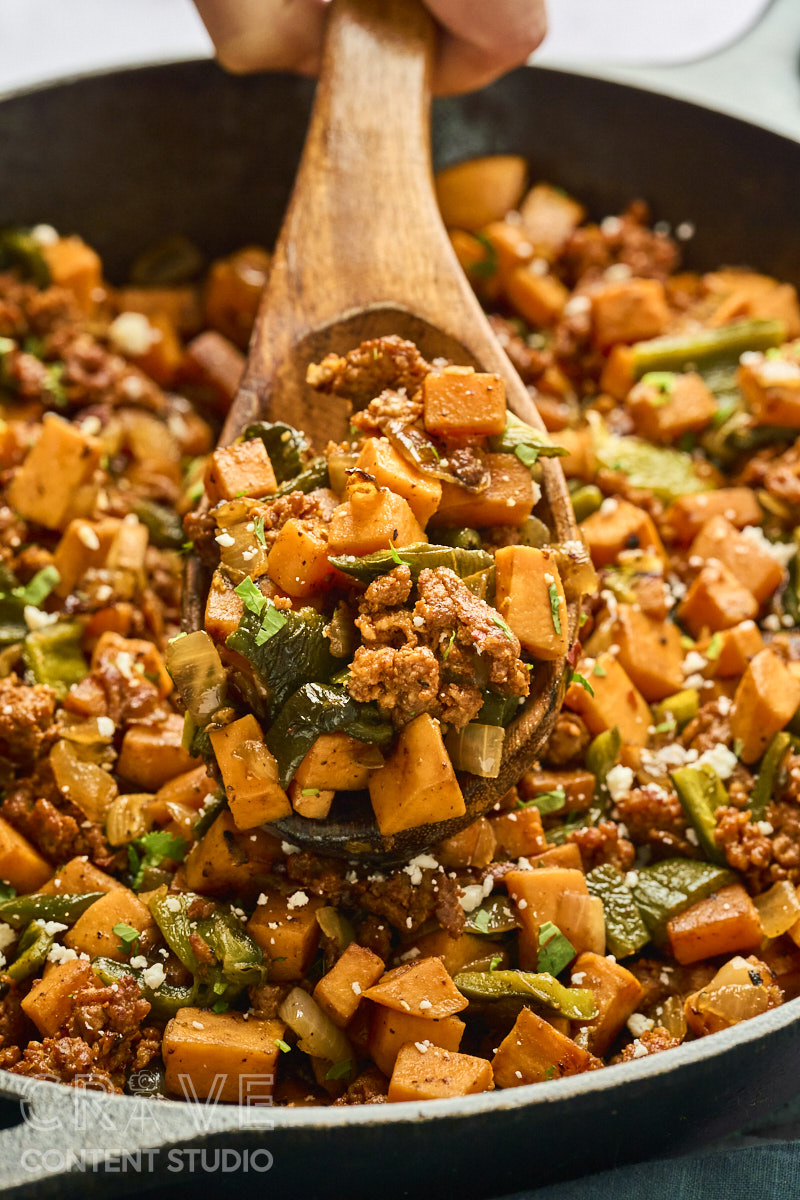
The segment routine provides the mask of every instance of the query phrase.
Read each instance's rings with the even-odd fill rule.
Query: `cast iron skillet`
[[[739,1127],[796,1093],[800,1060],[800,1000],[732,1029],[659,1056],[552,1083],[452,1101],[357,1108],[268,1110],[269,1131],[240,1110],[98,1095],[0,1074],[0,1184],[15,1196],[115,1194],[198,1179],[209,1193],[265,1194],[282,1187],[301,1197],[488,1196],[695,1145]],[[166,233],[183,231],[215,255],[254,239],[269,244],[277,231],[302,142],[313,86],[295,78],[231,79],[206,62],[101,75],[10,98],[0,104],[0,222],[49,222],[65,232],[80,232],[99,249],[112,277],[122,278],[130,258]],[[597,217],[616,211],[636,195],[651,200],[657,218],[697,225],[686,257],[699,268],[744,262],[800,284],[800,242],[796,201],[800,172],[800,145],[737,120],[636,89],[549,71],[522,69],[475,96],[441,102],[435,110],[434,146],[437,166],[491,152],[519,152],[532,162],[534,177],[557,182],[587,201]],[[264,1154],[247,1173],[191,1173],[191,1160],[169,1150],[202,1147],[243,1151],[262,1148],[274,1155],[271,1170]],[[151,1148],[152,1174],[129,1169],[68,1171],[68,1153],[84,1147],[102,1150]],[[20,1124],[20,1099],[30,1098],[37,1123]]]

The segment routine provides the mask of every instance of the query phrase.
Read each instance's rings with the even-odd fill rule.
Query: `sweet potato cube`
[[[491,825],[486,817],[480,817],[463,830],[439,843],[434,854],[442,865],[448,867],[486,866],[491,862],[495,851],[495,838]]]
[[[269,870],[280,851],[280,841],[261,829],[243,834],[238,830],[230,813],[224,810],[190,851],[184,865],[187,886],[194,891],[211,894],[228,891],[249,894],[263,885],[258,882]]]
[[[606,349],[619,342],[631,343],[656,337],[666,329],[671,318],[663,283],[654,279],[633,278],[605,284],[591,295],[594,342],[599,349]]]
[[[424,474],[399,454],[386,438],[371,437],[366,440],[360,452],[356,465],[373,476],[379,487],[388,489],[406,500],[419,524],[424,527],[438,507],[441,498],[442,486],[440,481]]]
[[[599,1015],[588,1022],[580,1022],[579,1026],[587,1031],[587,1048],[594,1054],[602,1057],[637,1007],[645,991],[638,979],[622,965],[604,956],[585,951],[574,962],[571,969],[571,986],[590,989]]]
[[[704,567],[692,583],[678,610],[678,616],[697,639],[708,630],[714,632],[735,626],[757,615],[759,606],[752,593],[740,583],[724,565],[715,560]]]
[[[247,246],[227,257],[214,261],[208,271],[205,294],[205,312],[207,324],[231,340],[241,349],[247,349],[250,334],[271,264],[270,254],[261,246]]]
[[[166,1087],[171,1093],[186,1099],[211,1099],[216,1102],[263,1103],[268,1101],[272,1093],[280,1050],[278,1044],[286,1031],[282,1021],[246,1018],[238,1012],[214,1013],[206,1009],[184,1007],[167,1023],[163,1040],[163,1055],[166,1068]]]
[[[565,701],[566,707],[582,715],[591,733],[595,735],[615,726],[619,728],[623,743],[635,746],[644,746],[647,742],[651,717],[648,705],[617,658],[608,653],[603,653],[597,656],[595,667],[591,671],[587,669],[594,695],[590,695],[585,689],[573,682],[568,689]]]
[[[73,1008],[71,997],[76,990],[100,984],[88,961],[79,959],[73,959],[62,963],[50,965],[43,977],[36,979],[29,991],[21,1000],[21,1006],[24,1013],[35,1025],[43,1037],[54,1037],[65,1023]]]
[[[192,284],[164,286],[127,286],[113,290],[114,307],[118,313],[127,312],[140,313],[148,317],[166,315],[182,336],[194,336],[203,325],[203,319],[197,287]]]
[[[453,1015],[437,1020],[416,1016],[379,1005],[374,1005],[370,1023],[369,1040],[369,1053],[375,1063],[385,1075],[391,1076],[398,1053],[404,1044],[416,1042],[427,1042],[450,1051],[458,1051],[465,1028],[465,1023]]]
[[[495,268],[493,272],[502,284],[516,267],[528,263],[534,255],[534,249],[526,233],[520,224],[504,220],[489,222],[480,232],[480,240],[489,250],[490,260]]]
[[[333,511],[328,529],[329,554],[343,554],[364,555],[393,546],[397,548],[429,540],[405,498],[385,488],[377,488],[374,484],[359,482],[348,485],[346,501]]]
[[[650,617],[636,605],[619,604],[613,626],[613,642],[619,646],[618,660],[634,684],[650,704],[678,692],[683,686],[684,676],[682,666],[684,655],[679,628],[675,624]]]
[[[523,193],[527,174],[527,163],[523,157],[515,155],[493,155],[453,164],[437,173],[435,181],[437,197],[444,225],[472,231],[478,230],[492,221],[503,219],[509,211],[515,208]]]
[[[654,523],[647,513],[625,500],[612,500],[581,522],[580,530],[589,548],[594,566],[600,567],[614,563],[624,549],[651,550],[666,560],[664,549]]]
[[[531,327],[547,328],[556,324],[562,315],[566,303],[569,298],[569,290],[553,275],[539,273],[530,266],[518,266],[510,272],[506,280],[505,290],[509,303]]]
[[[477,963],[488,967],[494,957],[504,958],[504,950],[501,944],[476,934],[464,933],[455,938],[449,936],[446,930],[436,929],[417,937],[413,944],[419,951],[419,957],[440,958],[448,973],[453,976],[466,969],[479,969]]]
[[[141,353],[129,353],[123,345],[117,348],[142,371],[165,388],[173,384],[183,361],[183,350],[179,336],[171,318],[165,313],[152,313],[146,317],[150,333],[149,347]],[[133,319],[141,320],[140,316]]]
[[[410,962],[389,971],[374,985],[365,991],[364,995],[375,1003],[394,1010],[432,1020],[451,1016],[465,1008],[469,1002],[457,989],[440,959],[436,958],[426,958]]]
[[[580,768],[569,770],[548,770],[539,768],[525,774],[521,780],[522,794],[525,799],[557,790],[563,791],[565,798],[565,811],[570,812],[584,811],[591,805],[595,790],[595,777],[590,771]]]
[[[655,442],[671,444],[687,433],[704,429],[716,414],[717,407],[714,397],[701,376],[694,372],[682,374],[673,374],[665,392],[663,385],[651,383],[645,378],[632,389],[627,398],[627,405],[637,433]]]
[[[740,583],[750,591],[759,603],[763,603],[783,582],[785,571],[771,554],[754,540],[737,531],[734,525],[722,515],[715,515],[705,522],[692,543],[689,557],[697,557],[706,561],[715,560],[722,563]]]
[[[547,841],[542,825],[541,814],[537,808],[532,807],[505,813],[488,819],[496,840],[498,855],[510,860],[542,853],[547,849]]]
[[[501,1087],[510,1088],[554,1078],[581,1073],[589,1069],[593,1057],[529,1008],[523,1008],[510,1032],[501,1043],[492,1061],[492,1066],[495,1083]]]
[[[118,520],[109,518],[101,521],[89,521],[77,517],[68,524],[54,552],[53,563],[61,576],[55,590],[58,596],[67,597],[88,569],[104,566],[120,524]]]
[[[85,855],[72,858],[64,866],[37,891],[46,894],[84,894],[94,892],[106,892],[122,889],[124,885],[114,878],[98,868]]]
[[[449,1051],[434,1045],[410,1043],[400,1048],[389,1084],[388,1102],[417,1101],[468,1095],[491,1090],[494,1085],[491,1065],[486,1059]]]
[[[370,798],[381,833],[386,835],[463,815],[466,811],[463,797],[450,759],[445,748],[439,723],[426,713],[422,713],[401,729],[394,748],[386,758],[384,766],[370,773],[369,786]]]
[[[533,506],[533,491],[530,471],[514,454],[490,454],[486,456],[489,473],[488,487],[480,493],[470,492],[460,485],[445,482],[442,486],[442,498],[432,523],[448,527],[459,526],[520,525],[531,513]]]
[[[320,938],[320,929],[315,915],[323,904],[323,900],[299,891],[288,897],[275,893],[267,894],[265,903],[259,902],[247,924],[247,931],[262,949],[265,959],[269,960],[269,978],[271,982],[297,982],[303,979],[316,953]]]
[[[155,923],[148,909],[130,889],[122,887],[109,890],[83,913],[64,937],[64,945],[80,953],[88,954],[90,958],[104,956],[121,962],[127,961],[131,947],[123,944],[112,928],[118,923],[126,924],[142,933],[146,941],[157,932]]]
[[[74,425],[49,412],[44,416],[39,437],[9,486],[8,493],[10,505],[26,519],[54,530],[64,529],[72,517],[83,515],[93,506],[96,490],[92,482],[103,453],[103,446],[100,440],[82,432]]]
[[[619,343],[612,346],[603,366],[600,378],[600,389],[609,394],[619,401],[624,401],[635,382],[635,357],[632,347]]]
[[[245,359],[240,350],[227,338],[214,329],[203,331],[186,346],[181,375],[190,383],[198,384],[207,392],[214,407],[220,413],[225,414],[237,392],[244,371]]]
[[[537,183],[527,192],[520,205],[520,214],[524,230],[532,242],[535,254],[549,261],[553,260],[574,231],[586,217],[586,211],[583,205],[559,189],[547,183]]]
[[[278,763],[265,744],[261,728],[253,715],[249,714],[226,726],[212,730],[210,738],[221,774],[231,813],[238,829],[247,830],[291,814],[291,805],[288,797],[278,781]]]
[[[757,425],[777,425],[796,428],[800,428],[800,362],[789,352],[784,357],[769,358],[762,354],[749,355],[740,365],[737,372],[737,381],[749,405]]]
[[[468,367],[447,367],[440,373],[430,373],[424,379],[422,389],[425,428],[431,433],[447,437],[470,436],[488,436],[503,433],[506,421],[505,387],[501,378],[495,374],[479,373]]]
[[[551,867],[559,867],[583,871],[582,860],[579,847],[574,843],[563,843],[565,844],[552,846],[542,853],[529,859],[532,866],[536,869]]]
[[[384,973],[385,967],[382,959],[367,948],[351,943],[328,972],[318,981],[312,996],[334,1023],[343,1028],[351,1021],[360,1003],[362,994],[376,983]]]
[[[174,686],[163,657],[154,644],[144,639],[123,637],[112,631],[106,631],[99,637],[92,653],[91,667],[93,671],[102,670],[105,663],[111,661],[123,675],[130,670],[130,660],[133,659],[133,670],[149,679],[158,689],[160,696],[165,697],[172,692]],[[176,713],[175,720],[165,723],[171,731],[182,733],[183,723]]]
[[[267,567],[267,573],[274,583],[289,596],[300,598],[312,596],[322,588],[334,572],[328,559],[329,546],[325,528],[313,522],[290,518],[282,527],[269,552]]]
[[[0,817],[0,881],[10,884],[19,893],[35,892],[53,875],[53,868],[38,852],[31,843],[3,818]]]
[[[525,969],[536,971],[539,947],[539,931],[541,926],[549,922],[555,924],[574,946],[576,951],[597,948],[597,913],[594,906],[586,903],[596,898],[589,897],[586,881],[582,871],[554,867],[528,871],[511,871],[505,877],[507,890],[515,905],[521,926],[518,939],[520,965]],[[573,897],[578,897],[579,905],[573,904]],[[602,921],[602,902],[600,902],[600,915]]]
[[[768,647],[753,656],[735,691],[733,710],[730,717],[730,725],[733,738],[741,741],[742,747],[739,756],[744,763],[755,763],[764,752],[775,733],[779,732],[792,718],[800,705],[800,682],[781,659]]]
[[[208,773],[204,765],[181,774],[169,781],[158,790],[155,799],[159,805],[178,804],[198,810],[202,808],[207,796],[217,790],[217,783]]]
[[[739,678],[747,668],[749,662],[764,646],[763,638],[760,630],[753,620],[748,620],[730,629],[720,631],[709,638],[698,643],[697,650],[705,656],[714,655],[708,659],[715,678]]]
[[[763,934],[758,913],[751,899],[741,884],[733,884],[700,901],[667,922],[667,932],[672,952],[677,961],[684,965],[725,954],[736,952],[746,953],[760,946]]]
[[[97,305],[97,292],[102,282],[102,265],[99,255],[79,237],[72,235],[41,246],[41,252],[48,267],[53,285],[65,288],[72,292],[79,307],[85,313],[91,313]]]
[[[315,787],[301,787],[295,778],[289,785],[289,797],[292,807],[297,814],[308,819],[323,820],[328,816],[335,796],[335,791],[331,789],[322,789]]]
[[[368,787],[370,777],[373,771],[381,766],[382,756],[379,748],[359,741],[342,732],[320,735],[311,747],[295,772],[294,780],[303,788],[315,788],[337,790],[361,790]]]
[[[566,478],[575,478],[589,480],[593,479],[597,465],[595,450],[591,431],[588,426],[575,429],[565,429],[559,432],[558,443],[564,449],[568,451],[567,455],[560,457],[559,461]]]
[[[518,638],[523,648],[539,659],[553,660],[566,654],[569,648],[569,627],[566,599],[559,571],[553,556],[549,551],[527,546],[506,546],[498,549],[495,554],[496,582],[495,606]]]
[[[211,504],[224,500],[231,500],[239,496],[260,498],[275,492],[277,484],[273,468],[263,442],[260,438],[253,438],[247,441],[240,442],[218,449],[212,454],[206,471],[205,488]]]
[[[225,571],[217,568],[214,572],[208,594],[205,611],[204,628],[216,642],[222,643],[237,629],[244,611],[243,599],[236,593],[234,582]]]
[[[134,791],[155,792],[165,783],[176,776],[201,764],[182,745],[184,719],[177,714],[171,714],[156,725],[130,726],[124,736],[117,766],[118,773],[135,785]]]
[[[739,530],[747,526],[761,524],[763,516],[755,491],[748,487],[731,487],[677,497],[664,516],[664,525],[669,531],[670,540],[683,544],[689,543],[709,518],[721,514]]]

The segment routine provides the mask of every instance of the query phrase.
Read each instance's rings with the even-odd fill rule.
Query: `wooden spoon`
[[[318,448],[347,436],[350,408],[344,400],[315,393],[305,384],[306,367],[331,352],[344,353],[366,339],[395,333],[416,343],[427,360],[440,356],[498,374],[504,379],[509,408],[532,426],[544,428],[532,400],[500,346],[457,261],[441,219],[434,192],[429,137],[431,66],[435,34],[429,14],[414,0],[333,0],[319,84],[299,170],[250,344],[248,365],[219,442],[232,443],[249,423],[261,419],[284,420],[308,432]],[[465,817],[382,837],[366,800],[337,796],[332,817],[322,822],[293,816],[273,826],[288,841],[323,853],[385,860],[409,857],[463,827],[492,807],[538,756],[552,728],[563,695],[566,662],[537,664],[529,699],[507,732],[500,775],[493,780],[464,776]],[[563,474],[556,459],[544,459],[542,515],[559,542],[578,537]],[[201,628],[207,580],[195,561],[187,573],[184,628]],[[577,605],[570,605],[570,642],[576,637]]]

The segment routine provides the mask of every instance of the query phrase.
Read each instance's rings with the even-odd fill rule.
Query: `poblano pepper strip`
[[[631,890],[626,884],[623,874],[612,864],[603,864],[586,874],[586,882],[590,895],[600,898],[603,903],[608,950],[618,958],[624,958],[639,950],[650,941],[650,934]]]
[[[329,562],[338,569],[365,583],[369,583],[404,563],[409,566],[413,580],[418,579],[422,570],[429,568],[447,567],[463,579],[489,569],[493,564],[492,556],[484,550],[421,543],[398,548],[394,553],[388,548],[364,556],[342,555],[331,557]]]
[[[516,970],[496,970],[492,972],[462,972],[455,976],[453,981],[460,992],[471,1002],[494,1002],[516,1000],[526,1003],[532,1000],[547,1009],[573,1020],[591,1020],[598,1012],[592,992],[588,989],[566,988],[548,973],[535,973]]]
[[[326,458],[320,457],[311,461],[306,468],[297,475],[281,484],[269,498],[276,499],[297,491],[308,493],[317,489],[329,486],[328,462]]]
[[[257,716],[273,721],[282,707],[299,686],[308,681],[326,681],[341,664],[331,654],[329,640],[325,632],[328,620],[313,608],[304,608],[299,611],[280,612],[282,622],[268,638],[259,642],[262,631],[262,615],[245,610],[235,631],[226,640],[227,647],[243,655],[251,664],[260,685],[244,696]],[[240,690],[247,691],[247,680],[237,675]]]
[[[381,746],[387,745],[395,735],[392,723],[381,715],[377,705],[354,701],[345,688],[322,683],[307,683],[300,687],[286,703],[266,735],[266,744],[279,764],[279,781],[283,787],[287,787],[300,763],[313,743],[323,733],[344,731],[357,740]]]
[[[792,738],[790,733],[783,731],[774,735],[763,757],[760,769],[750,797],[751,821],[755,822],[764,819],[768,805],[774,799],[779,785],[781,769],[787,752],[792,744]]]
[[[18,930],[32,921],[53,921],[69,925],[73,924],[92,904],[103,896],[102,891],[82,894],[32,894],[17,896],[0,901],[0,923],[6,923]]]
[[[23,644],[23,656],[26,666],[31,672],[36,682],[53,687],[60,700],[64,697],[71,686],[81,681],[88,672],[88,666],[81,648],[82,628],[78,622],[60,621],[28,633]]]
[[[54,934],[47,932],[42,922],[34,920],[26,928],[19,941],[15,959],[6,969],[6,975],[18,983],[43,969],[54,942]]]
[[[740,355],[747,351],[760,351],[779,346],[786,341],[786,329],[783,321],[754,319],[714,328],[703,329],[687,334],[670,335],[636,343],[631,348],[633,373],[636,380],[651,371],[682,371],[690,367],[702,373],[721,365],[738,363]]]
[[[192,893],[169,894],[166,888],[161,888],[149,898],[148,906],[167,943],[183,964],[194,975],[196,1002],[202,1006],[233,998],[245,987],[263,982],[265,974],[262,951],[245,930],[241,921],[227,906],[217,905],[209,916],[192,917],[189,912],[195,903],[207,904],[207,899]],[[199,936],[213,951],[217,963],[211,964],[200,961],[192,943],[193,934]]]
[[[553,443],[546,432],[535,428],[523,421],[510,411],[507,411],[505,428],[502,434],[492,436],[489,440],[491,450],[495,452],[515,453],[518,447],[524,447],[534,452],[535,456],[525,465],[531,465],[536,457],[549,457],[564,456],[568,454],[568,450]]]
[[[714,834],[716,827],[716,810],[728,804],[728,793],[719,777],[711,766],[704,764],[700,766],[686,766],[676,769],[670,776],[684,811],[696,832],[699,844],[707,859],[724,866],[726,860],[723,848],[716,842]]]
[[[142,969],[132,968],[130,964],[99,956],[92,961],[92,970],[108,985],[121,982],[125,976],[133,976],[140,990],[141,994],[151,1005],[151,1016],[158,1020],[168,1020],[175,1016],[180,1009],[189,1006],[203,1006],[198,995],[198,989],[196,984],[188,986],[174,985],[164,982],[156,990],[146,984]]]
[[[663,944],[666,936],[666,924],[670,919],[723,887],[736,882],[736,875],[730,870],[716,864],[687,859],[673,858],[638,870],[637,882],[631,890],[643,918],[654,940]]]

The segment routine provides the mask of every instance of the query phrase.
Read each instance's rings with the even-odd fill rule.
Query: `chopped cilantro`
[[[496,956],[491,959],[489,968],[490,972],[494,972],[501,963],[503,958],[500,956]]]
[[[12,589],[12,594],[24,604],[39,607],[60,581],[60,573],[54,566],[48,565],[37,572],[25,587],[19,587]]]
[[[654,727],[653,732],[656,734],[672,732],[676,726],[676,721],[674,715],[670,713],[667,719]]]
[[[592,670],[592,674],[597,677],[602,678],[607,677],[607,672],[605,668],[599,662],[595,662]]]
[[[579,627],[582,628],[586,624],[588,620],[588,616],[586,612],[581,612],[579,622]]]
[[[320,793],[318,788],[309,787],[311,788],[305,788],[301,790],[301,796],[305,797],[307,796],[311,797],[315,796],[319,796]]]
[[[483,278],[488,278],[495,274],[498,268],[499,260],[495,246],[485,234],[475,233],[476,240],[481,244],[485,251],[483,258],[469,265],[468,272]]]
[[[744,745],[742,738],[735,738],[733,745],[733,751],[736,757],[740,758]]]
[[[341,1062],[333,1064],[326,1073],[325,1080],[337,1080],[345,1078],[352,1071],[352,1064],[351,1060],[342,1060]]]
[[[472,918],[472,924],[475,929],[482,933],[489,933],[489,912],[485,909],[480,909]]]
[[[245,608],[256,615],[260,615],[267,606],[267,597],[264,596],[251,578],[247,577],[239,584],[235,587],[234,591],[243,601]]]
[[[112,933],[121,939],[119,948],[122,953],[128,953],[135,945],[142,933],[124,922],[118,922],[112,928]]]
[[[165,857],[177,861],[182,861],[185,856],[188,844],[186,839],[163,830],[155,830],[137,839],[128,845],[128,860],[132,881],[131,885],[134,891],[138,891],[142,885],[144,873],[148,868],[158,866]]]
[[[570,669],[568,679],[568,683],[574,683],[583,688],[590,696],[594,697],[594,693],[593,689],[586,678],[581,674],[573,669]]]
[[[676,382],[676,373],[667,371],[652,371],[644,374],[641,379],[641,382],[648,386],[653,387],[662,397],[666,398],[672,395],[674,391]]]
[[[291,1046],[284,1040],[280,1038],[275,1038],[274,1043],[279,1050],[283,1053],[289,1053],[291,1050]]]
[[[544,1080],[549,1081],[555,1077],[556,1069],[554,1065],[549,1065],[546,1069],[544,1075]]]
[[[261,646],[277,633],[286,623],[287,618],[277,610],[272,602],[267,600],[263,615],[261,626],[256,634],[255,641],[257,646]]]
[[[264,519],[262,516],[254,517],[253,526],[254,524],[254,532],[257,540],[263,548],[266,544],[265,540]]]
[[[541,926],[539,932],[539,948],[537,962],[537,968],[539,972],[546,972],[556,977],[575,956],[575,948],[561,932],[559,928],[551,922],[544,922]]]
[[[509,640],[513,640],[513,635],[508,625],[502,617],[497,612],[491,612],[491,621],[506,634]]]
[[[393,561],[398,565],[408,565],[407,561],[401,557],[391,540],[389,542],[389,548]]]
[[[560,612],[560,597],[555,582],[548,584],[548,591],[550,602],[552,620],[556,633],[560,635],[562,631]]]
[[[449,641],[445,650],[442,655],[442,661],[446,661],[448,658],[456,637],[456,632],[454,629],[451,633]]]
[[[230,1008],[229,1002],[223,999],[219,999],[213,1004],[212,1009],[213,1013],[220,1014],[226,1012]]]
[[[539,794],[525,801],[517,802],[517,808],[537,808],[542,815],[558,812],[564,808],[566,803],[566,796],[564,788],[558,788]]]

